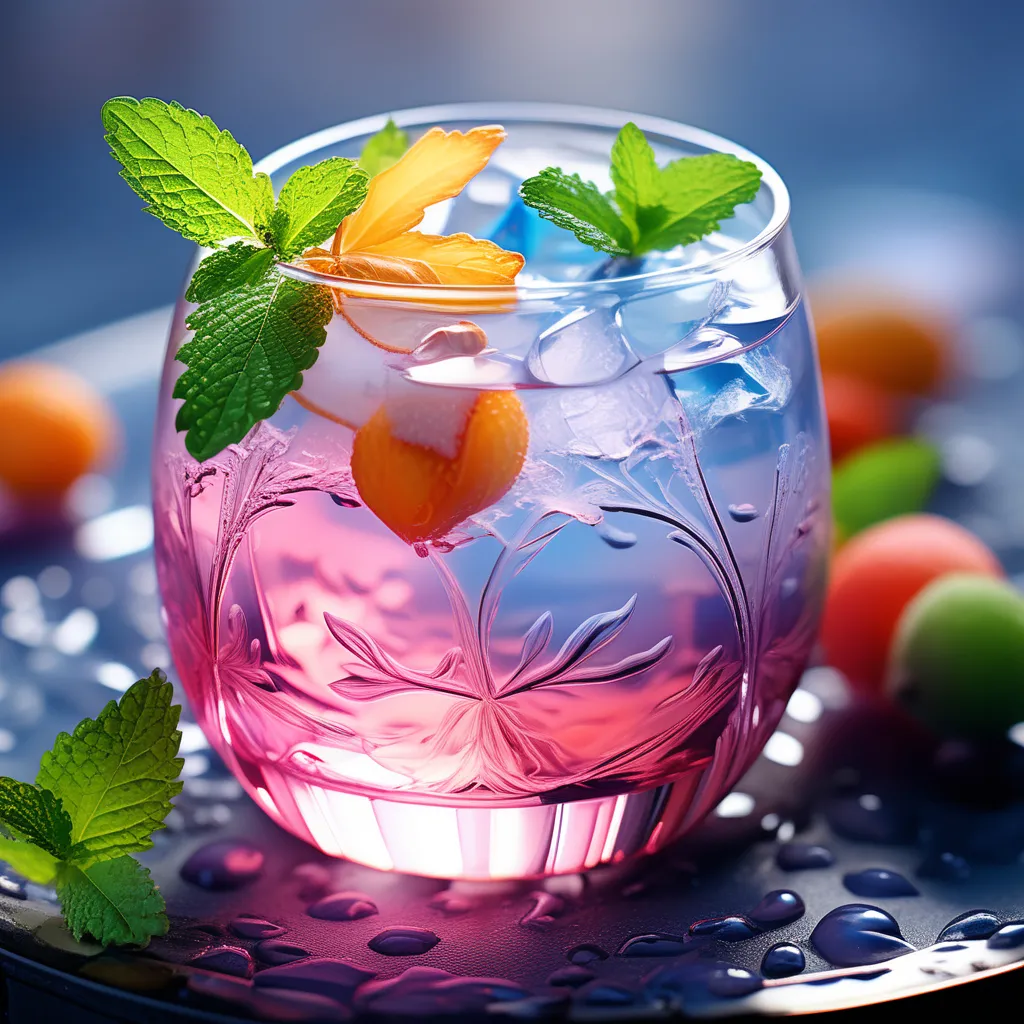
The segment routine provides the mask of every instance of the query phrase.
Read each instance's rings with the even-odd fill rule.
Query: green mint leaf
[[[202,260],[193,275],[185,296],[187,301],[197,303],[208,301],[236,288],[256,283],[262,278],[275,261],[275,254],[272,249],[259,247],[243,242],[236,242],[226,248],[213,251]]]
[[[271,229],[279,254],[286,259],[298,254],[308,247],[322,243],[336,229],[343,219],[359,207],[367,194],[368,173],[352,160],[334,157],[314,165],[300,168],[292,174],[281,190],[276,209],[271,221]]]
[[[752,201],[759,190],[761,172],[755,165],[728,154],[709,154],[675,160],[662,170],[666,213],[664,223],[650,226],[641,236],[636,252],[663,251],[698,240],[719,227],[720,221],[733,216],[736,206]]]
[[[210,118],[176,104],[153,98],[116,97],[105,102],[101,116],[113,157],[123,166],[122,176],[139,196],[148,203],[148,211],[185,237],[203,245],[215,245],[233,237],[263,238],[269,226],[274,207],[271,183],[265,174],[254,175],[250,156],[229,132],[220,130]]]
[[[242,439],[255,423],[274,414],[286,394],[301,386],[302,372],[312,366],[326,337],[326,326],[335,312],[329,289],[288,279],[271,266],[258,281],[218,295],[202,303],[185,321],[196,334],[177,352],[177,359],[188,366],[175,385],[173,396],[185,400],[176,417],[176,429],[186,431],[186,448],[200,462]]]
[[[629,255],[632,247],[631,232],[628,225],[624,223],[608,198],[592,182],[584,182],[578,174],[567,174],[559,168],[549,167],[520,184],[519,193],[525,204],[537,210],[540,216],[574,233],[579,240],[595,249],[614,255]]]
[[[152,847],[151,833],[160,828],[182,783],[176,779],[184,762],[176,756],[181,736],[177,729],[180,707],[172,705],[173,690],[160,670],[132,685],[116,703],[111,700],[95,719],[84,719],[71,734],[61,733],[41,761],[36,783],[58,796],[72,823],[70,858],[81,865]]]
[[[53,882],[57,874],[61,861],[48,852],[33,843],[16,840],[0,836],[0,861],[6,862],[13,870],[31,881],[45,885]]]
[[[149,871],[130,856],[122,856],[82,869],[72,864],[62,867],[57,878],[57,893],[66,922],[77,941],[88,935],[103,945],[147,945],[151,937],[167,934],[168,926],[164,899],[150,877]]]
[[[16,837],[27,840],[58,859],[66,857],[72,842],[72,821],[58,796],[53,792],[31,784],[0,776],[0,822]]]
[[[371,178],[392,166],[403,156],[409,145],[408,134],[397,126],[389,116],[385,126],[367,141],[359,157],[359,165]]]
[[[665,192],[662,173],[656,162],[653,150],[642,132],[633,122],[629,122],[620,131],[611,150],[611,176],[615,191],[614,196],[624,221],[633,229],[634,243],[653,227],[663,222],[665,214],[662,204]]]

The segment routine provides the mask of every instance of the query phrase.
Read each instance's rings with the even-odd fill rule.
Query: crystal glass
[[[509,137],[460,197],[429,209],[422,230],[490,237],[529,256],[515,288],[344,282],[292,265],[283,272],[330,290],[337,310],[318,360],[298,392],[241,443],[200,465],[188,456],[174,427],[173,385],[188,306],[179,301],[168,349],[154,458],[158,566],[173,657],[196,714],[213,745],[253,798],[281,825],[327,853],[382,868],[452,878],[518,878],[581,870],[659,848],[690,829],[722,800],[772,735],[811,650],[820,610],[829,544],[829,462],[815,349],[789,230],[787,191],[774,170],[736,145],[690,127],[622,113],[539,105],[472,105],[407,111],[395,117],[409,132],[501,122]],[[607,160],[614,133],[631,117],[646,132],[660,160],[720,150],[757,162],[764,174],[759,196],[703,241],[639,264],[607,260],[529,212],[514,199],[519,181],[552,163],[609,187]],[[261,162],[278,184],[298,167],[333,155],[356,156],[382,117],[326,130],[290,145]]]

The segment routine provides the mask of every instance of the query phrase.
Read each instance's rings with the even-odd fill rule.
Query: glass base
[[[255,799],[284,828],[328,854],[380,869],[447,879],[482,880],[522,879],[579,872],[603,864],[616,864],[631,856],[655,851],[681,832],[693,807],[695,781],[688,778],[647,790],[558,803],[488,807],[411,803],[324,787],[290,774],[275,771],[264,763],[260,771],[265,785],[250,790]]]

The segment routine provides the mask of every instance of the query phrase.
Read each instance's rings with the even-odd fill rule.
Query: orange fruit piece
[[[812,302],[822,373],[853,377],[883,389],[903,394],[924,395],[932,393],[944,382],[950,371],[950,341],[948,329],[937,316],[878,294],[851,292],[819,294]]]
[[[446,408],[431,418],[428,399],[418,394],[410,403],[384,403],[355,434],[351,462],[353,477],[363,502],[390,529],[409,544],[440,538],[468,517],[500,500],[512,486],[524,465],[528,440],[528,423],[521,402],[513,392],[466,393],[468,407],[447,394],[439,396]],[[431,446],[409,439],[433,434]]]
[[[831,373],[823,375],[823,392],[833,461],[837,462],[856,450],[899,433],[901,422],[899,399],[891,393],[859,378]]]
[[[93,468],[111,453],[116,435],[116,420],[105,398],[83,379],[59,367],[43,363],[15,362],[0,368],[0,435],[5,441],[0,447],[0,481],[13,493],[23,498],[44,499],[59,496],[80,476]]]
[[[909,601],[930,582],[952,572],[966,572],[1001,578],[1005,574],[992,551],[970,532],[950,520],[930,514],[913,514],[894,518],[859,532],[836,553],[832,566],[821,637],[828,663],[841,670],[858,688],[877,692],[882,690],[889,651],[899,618]]]

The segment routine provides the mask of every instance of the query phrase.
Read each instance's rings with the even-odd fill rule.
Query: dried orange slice
[[[512,392],[465,393],[465,397],[453,395],[450,389],[438,389],[440,394],[416,395],[412,401],[386,401],[355,434],[351,464],[354,480],[365,505],[398,536],[410,543],[438,539],[475,513],[493,504],[508,492],[524,465],[529,434],[526,416],[519,398]]]

